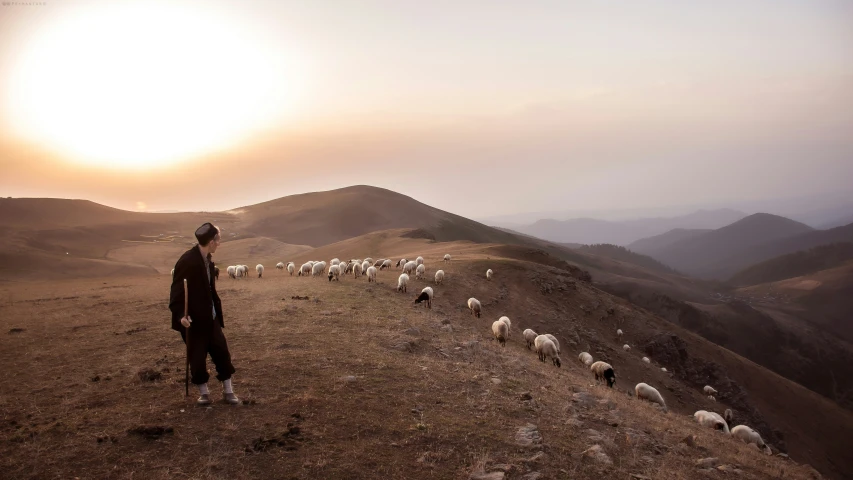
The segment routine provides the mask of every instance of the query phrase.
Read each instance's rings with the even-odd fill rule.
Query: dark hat
[[[195,231],[195,235],[200,245],[206,245],[210,243],[219,232],[219,228],[215,226],[211,223],[207,222],[202,225]]]

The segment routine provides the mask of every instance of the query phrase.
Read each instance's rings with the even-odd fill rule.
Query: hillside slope
[[[712,229],[683,229],[679,228],[668,231],[662,234],[644,238],[631,243],[626,247],[635,252],[651,256],[655,253],[662,251],[679,241],[696,237],[712,231]]]
[[[751,266],[737,273],[729,279],[728,283],[737,286],[743,286],[754,285],[797,277],[839,266],[848,261],[853,260],[853,243],[847,242],[819,246],[814,248],[776,257]]]

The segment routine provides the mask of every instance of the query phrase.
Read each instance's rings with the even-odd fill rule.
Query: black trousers
[[[191,382],[196,385],[208,383],[209,377],[206,365],[207,354],[209,354],[216,368],[218,380],[223,381],[230,379],[235,370],[232,364],[230,354],[224,334],[218,322],[214,321],[212,327],[190,326],[189,331],[189,354],[191,378]],[[180,331],[184,343],[187,343],[186,334],[187,328]]]

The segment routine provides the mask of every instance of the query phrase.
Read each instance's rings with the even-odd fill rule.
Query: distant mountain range
[[[587,218],[580,218],[565,220],[543,219],[530,224],[512,227],[514,231],[554,242],[565,243],[596,244],[611,244],[625,246],[644,238],[662,234],[674,229],[716,229],[746,217],[745,213],[729,209],[718,210],[700,210],[687,215],[672,217],[647,218],[619,221],[610,221]]]

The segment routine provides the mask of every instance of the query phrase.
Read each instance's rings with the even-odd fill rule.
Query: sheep
[[[334,258],[329,262],[331,266],[338,265],[341,263],[339,258]]]
[[[298,276],[306,276],[312,273],[313,265],[311,262],[306,262],[301,266],[299,271]]]
[[[414,273],[417,267],[417,266],[416,262],[412,261],[408,261],[403,267],[403,272],[409,274],[410,274]]]
[[[616,375],[611,365],[602,361],[596,361],[590,366],[590,370],[594,373],[596,382],[597,385],[601,380],[605,380],[610,388],[612,388],[616,380]]]
[[[258,278],[262,278],[262,277],[264,270],[264,266],[261,264],[257,264],[255,268],[258,275]]]
[[[495,338],[500,344],[503,347],[505,347],[506,340],[508,336],[509,332],[509,327],[505,321],[498,320],[492,323],[492,331]]]
[[[367,271],[367,269],[371,266],[371,262],[367,261],[369,260],[364,260],[361,265],[362,272],[366,275]]]
[[[293,263],[289,263],[287,266],[287,270],[289,273],[292,277],[295,271],[295,266]]]
[[[661,370],[662,372],[666,373],[669,371],[664,367],[662,367]]]
[[[540,361],[545,362],[546,359],[551,358],[554,365],[560,368],[561,366],[561,360],[557,351],[557,348],[553,341],[545,335],[538,335],[534,340],[534,346]]]
[[[486,276],[487,280],[491,280],[493,276],[493,272],[492,269],[488,269],[486,273]]]
[[[593,362],[593,357],[587,352],[581,352],[578,356],[578,360],[583,364],[587,366],[591,365]]]
[[[707,397],[710,401],[715,402],[716,402],[716,398],[712,395],[708,395]]]
[[[397,292],[407,293],[407,284],[409,280],[409,276],[405,273],[402,273],[398,278]]]
[[[480,301],[473,297],[468,300],[467,304],[469,309],[471,310],[472,314],[478,318],[481,316],[481,311],[482,307]]]
[[[384,264],[385,260],[386,259],[379,259],[379,260],[374,261],[372,266],[379,268],[380,267]]]
[[[621,329],[617,329],[616,333],[617,337],[620,341],[623,335],[623,331]]]
[[[371,266],[367,268],[367,272],[368,282],[376,282],[376,277],[377,271],[376,267]]]
[[[759,433],[745,425],[737,425],[731,431],[732,437],[739,439],[748,444],[754,444],[761,449],[765,449],[765,451],[769,456],[772,452],[762,439]]]
[[[723,416],[724,416],[725,421],[730,424],[733,422],[733,411],[730,409],[726,409]]]
[[[424,258],[420,256],[418,256],[415,261],[417,265],[422,265],[424,262]]]
[[[233,266],[228,266],[226,270],[227,273],[230,278],[236,278],[236,268],[238,267],[231,265]],[[172,274],[174,275],[174,268]]]
[[[408,263],[407,259],[403,258],[397,262],[395,266],[398,267],[402,268],[404,267],[406,263]]]
[[[240,278],[246,276],[248,271],[246,267],[242,265],[238,265],[236,268],[235,272],[235,276],[236,278]]]
[[[659,404],[665,413],[668,411],[667,407],[663,398],[657,389],[645,383],[638,383],[635,387],[635,392],[638,399],[651,401],[650,402]]]
[[[275,268],[279,270],[283,270],[285,268],[285,264],[282,262],[278,262],[275,267]]]
[[[726,421],[718,414],[714,412],[710,412],[703,410],[699,410],[694,413],[694,417],[700,425],[722,431],[729,435],[730,431]]]
[[[650,359],[647,357],[643,357],[642,360],[645,363],[650,364]]]
[[[443,270],[437,270],[435,274],[435,282],[437,285],[441,285],[443,281],[445,274]]]
[[[325,261],[322,261],[318,262],[322,267],[321,273],[325,273],[326,272],[327,264]]]
[[[220,270],[218,266],[214,266],[214,277],[217,281],[219,278],[219,276]]]
[[[386,258],[380,267],[380,270],[383,270],[387,268],[390,269],[392,266],[392,260]]]
[[[366,263],[371,264],[373,263],[373,259],[370,257],[368,257],[364,259],[364,262],[368,262]]]
[[[443,258],[444,262],[447,263],[451,262],[451,255],[449,254],[445,254]]]
[[[499,321],[504,321],[502,322],[506,323],[508,329],[512,328],[511,327],[511,322],[508,316],[503,316],[499,318]]]
[[[522,334],[525,340],[526,344],[528,350],[530,350],[532,345],[534,345],[535,338],[539,335],[531,329],[525,329]]]
[[[415,304],[420,303],[426,301],[427,308],[431,309],[431,302],[434,293],[432,287],[426,286],[419,295],[414,301]]]
[[[560,355],[561,353],[560,346],[559,342],[555,336],[551,334],[545,334],[545,336],[549,338],[555,345],[557,350],[557,354]]]
[[[623,348],[623,350],[627,352],[630,351],[631,347],[627,344],[624,344],[622,348]]]
[[[314,276],[318,276],[324,273],[325,269],[325,267],[322,262],[319,262],[314,264],[311,271],[311,275]]]
[[[339,264],[337,265],[331,265],[329,269],[328,278],[331,283],[333,277],[335,281],[340,281],[340,268]]]
[[[422,264],[418,264],[416,270],[416,278],[420,279],[421,277],[425,275],[425,266]]]
[[[354,277],[356,279],[363,274],[362,264],[358,263],[355,263],[353,267],[353,271]]]
[[[704,386],[703,391],[706,395],[713,395],[719,392],[709,385],[705,385],[707,386]]]

